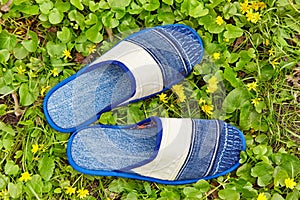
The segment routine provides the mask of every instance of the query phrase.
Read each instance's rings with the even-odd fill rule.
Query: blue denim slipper
[[[163,91],[171,87],[180,81],[192,71],[194,65],[201,61],[203,54],[203,44],[198,34],[191,28],[184,25],[176,24],[156,27],[143,30],[133,34],[123,40],[102,56],[72,76],[64,80],[49,91],[44,100],[44,113],[49,124],[55,129],[61,132],[72,132],[97,120],[102,113],[110,110],[115,107],[151,96]]]
[[[69,162],[74,169],[85,174],[105,176],[116,176],[136,179],[166,184],[186,184],[195,182],[200,179],[209,179],[224,175],[236,169],[239,165],[240,152],[245,150],[246,146],[244,137],[241,131],[234,127],[222,121],[216,120],[186,119],[178,119],[151,117],[134,125],[124,126],[115,126],[99,125],[86,127],[72,134],[68,142],[67,153]]]

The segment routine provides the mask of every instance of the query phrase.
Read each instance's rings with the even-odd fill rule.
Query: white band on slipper
[[[126,41],[122,41],[109,51],[93,62],[91,65],[104,61],[109,60],[116,60],[124,64],[134,76],[136,83],[135,85],[137,86],[136,91],[133,97],[132,97],[124,103],[147,96],[162,90],[164,85],[162,73],[160,67],[150,54],[145,50],[141,47],[131,42]]]

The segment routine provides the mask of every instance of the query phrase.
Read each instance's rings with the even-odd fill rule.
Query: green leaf
[[[22,184],[23,183],[19,182],[15,184],[10,182],[9,184],[8,182],[8,192],[10,196],[11,197],[15,199],[15,198],[19,198],[21,196],[22,192]]]
[[[103,124],[112,124],[112,125],[116,124],[116,116],[113,115],[113,112],[109,111],[111,112],[106,112],[101,115],[99,120],[101,120],[99,121]]]
[[[268,130],[268,126],[263,118],[262,114],[260,113],[258,113],[252,109],[250,103],[248,102],[247,104],[243,104],[245,105],[241,108],[240,119],[240,124],[241,128],[245,130],[250,130],[248,129],[252,128],[257,131],[259,130],[262,131],[266,131]]]
[[[271,200],[285,200],[280,194],[276,193],[272,196]]]
[[[194,187],[198,189],[199,190],[204,193],[209,191],[210,187],[210,184],[205,180],[201,180],[197,181],[194,185]]]
[[[35,52],[38,46],[38,37],[36,33],[30,30],[29,30],[27,34],[31,39],[32,40],[24,40],[20,43],[25,47],[25,49],[30,52]]]
[[[8,50],[6,49],[1,49],[0,52],[0,63],[2,64],[6,64],[10,57],[10,54]]]
[[[240,199],[240,195],[236,190],[232,189],[223,189],[224,190],[220,190],[218,193],[219,197],[222,199],[229,200],[227,199],[234,200],[238,200]]]
[[[160,6],[160,1],[158,0],[139,0],[142,5],[143,8],[148,11],[152,11],[157,10]]]
[[[263,66],[261,70],[260,69],[259,77],[258,77],[260,82],[263,82],[268,81],[272,79],[275,73],[275,68],[274,70],[273,66],[268,64],[268,65]]]
[[[274,184],[277,188],[280,184],[280,186],[285,186],[285,179],[289,178],[289,176],[286,170],[285,170],[281,167],[280,166],[276,166],[273,174],[274,180]]]
[[[200,191],[193,187],[185,187],[183,190],[184,195],[189,198],[195,198],[197,199],[202,198],[202,193]]]
[[[54,4],[55,8],[56,8],[61,12],[67,12],[70,8],[70,3],[68,1],[64,2],[62,0],[58,0],[55,2],[55,6]]]
[[[49,22],[52,24],[60,24],[58,23],[62,22],[63,18],[64,18],[64,14],[56,8],[55,8],[51,10],[49,16]]]
[[[109,6],[112,10],[125,10],[126,7],[130,5],[131,1],[132,0],[109,0],[107,1]]]
[[[192,17],[196,18],[207,15],[209,12],[210,11],[206,8],[204,8],[204,6],[203,2],[196,0],[184,0],[182,4],[181,5],[180,11]]]
[[[223,7],[224,18],[228,20],[229,18],[237,14],[237,5],[234,1],[234,3],[225,4],[224,9]]]
[[[252,183],[256,180],[251,176],[251,172],[252,166],[250,163],[246,163],[244,164],[240,167],[238,168],[236,173],[239,178],[243,179]]]
[[[39,173],[41,176],[45,181],[49,181],[53,174],[53,172],[55,167],[54,158],[47,155],[46,155],[40,160],[39,161],[38,167]]]
[[[26,106],[31,105],[36,100],[37,96],[31,93],[31,91],[29,91],[29,88],[27,83],[23,83],[20,87],[19,89],[20,103],[21,105]]]
[[[163,22],[165,24],[173,24],[175,20],[175,17],[173,13],[171,12],[159,12],[157,17],[159,21]]]
[[[46,45],[47,53],[51,56],[49,57],[54,57],[61,58],[63,56],[63,52],[66,47],[65,44],[56,44],[52,41],[49,41]]]
[[[37,5],[32,5],[26,4],[21,11],[21,12],[26,14],[29,15],[35,15],[39,14],[39,6]]]
[[[95,1],[90,1],[89,3],[89,7],[90,11],[94,12],[100,9],[100,4],[98,3],[93,2]]]
[[[299,192],[298,190],[293,190],[292,192],[287,194],[286,199],[287,200],[299,200],[299,195],[300,197]]]
[[[76,7],[77,9],[82,10],[84,9],[84,7],[82,3],[82,0],[70,0],[70,3]]]
[[[241,109],[244,104],[248,101],[249,97],[249,93],[247,89],[242,87],[238,87],[240,88],[236,88],[229,93],[224,100],[223,104],[223,108],[225,109],[227,113],[231,113],[238,109]]]
[[[87,17],[86,21],[85,19],[85,24],[90,25],[96,24],[98,22],[98,18],[96,14],[92,13],[90,13]]]
[[[267,163],[263,162],[258,162],[251,170],[251,175],[258,178],[257,180],[257,184],[261,187],[264,187],[268,185],[272,182],[272,175],[274,170],[273,166]]]
[[[53,8],[53,2],[49,1],[44,1],[43,3],[39,5],[41,13],[45,14],[49,14],[51,9]]]
[[[0,190],[4,189],[9,181],[9,178],[4,175],[0,174]]]
[[[102,41],[103,40],[103,36],[100,32],[100,31],[102,27],[100,23],[98,23],[96,24],[90,28],[85,32],[85,37],[86,35],[87,39],[94,43],[98,43]]]
[[[17,39],[15,35],[8,33],[8,31],[7,30],[3,30],[0,34],[0,49],[3,50],[5,49],[9,51],[13,49],[16,45],[17,43]]]
[[[71,37],[72,35],[70,30],[68,29],[70,28],[64,27],[63,26],[62,31],[58,31],[57,33],[57,37],[60,41],[64,43],[68,43],[71,39]]]
[[[26,186],[26,190],[25,190],[27,194],[31,197],[36,197],[36,195],[41,198],[42,194],[42,190],[44,186],[44,184],[41,177],[39,176],[41,175],[35,174],[31,177],[33,178],[28,182]],[[34,198],[30,198],[28,199],[32,199]]]
[[[168,5],[172,5],[174,3],[173,0],[162,0],[162,2]]]
[[[16,163],[10,160],[8,161],[7,161],[4,167],[4,171],[6,175],[12,175],[14,176],[18,174],[19,170],[19,168],[17,164],[14,164]]]
[[[242,86],[242,82],[239,78],[235,77],[237,76],[237,72],[236,72],[230,67],[225,67],[224,74],[224,78],[235,88],[241,87]]]
[[[224,34],[225,37],[229,39],[241,37],[243,34],[243,29],[240,28],[231,24],[227,24],[226,26],[226,30]]]
[[[16,58],[22,60],[20,59],[24,59],[29,53],[24,46],[23,46],[19,44],[18,43],[17,47],[14,48],[13,53]]]

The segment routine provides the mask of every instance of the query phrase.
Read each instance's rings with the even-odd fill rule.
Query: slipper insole
[[[128,74],[118,66],[113,64],[107,64],[107,65],[99,67],[81,74],[72,80],[63,85],[53,92],[49,98],[47,104],[47,108],[49,116],[56,125],[65,129],[79,126],[84,122],[92,119],[97,120],[96,115],[108,106],[115,103],[122,102],[126,97],[130,97],[132,90],[132,84]]]
[[[154,150],[156,146],[157,136],[158,131],[156,126],[144,129],[124,129],[104,128],[106,129],[92,127],[84,129],[72,136],[71,143],[71,156],[76,165],[84,169],[93,170],[118,170],[135,164],[150,158],[154,154]]]

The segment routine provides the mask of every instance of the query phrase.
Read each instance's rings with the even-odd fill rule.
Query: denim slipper
[[[86,127],[72,134],[69,140],[67,150],[67,154],[69,162],[74,169],[85,174],[105,176],[116,176],[136,179],[166,184],[184,184],[196,182],[200,179],[209,179],[224,175],[236,169],[239,165],[240,152],[245,150],[246,146],[243,134],[236,128],[222,121],[216,120],[188,119],[178,119],[151,117],[134,125],[122,126],[115,126],[99,125]]]
[[[70,77],[61,82],[49,91],[44,100],[44,113],[49,124],[55,129],[61,132],[72,132],[97,120],[102,113],[110,110],[115,107],[131,102],[143,99],[163,91],[169,88],[180,81],[191,72],[195,64],[200,62],[204,52],[202,42],[198,34],[191,28],[184,25],[176,24],[149,28],[133,34],[123,40],[102,56]]]

